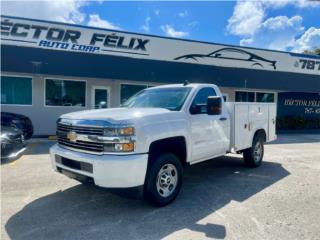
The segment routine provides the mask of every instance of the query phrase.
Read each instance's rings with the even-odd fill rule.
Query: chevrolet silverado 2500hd
[[[145,89],[131,98],[120,108],[81,111],[62,115],[57,122],[57,133],[58,143],[50,149],[53,168],[57,171],[82,182],[91,182],[98,186],[113,189],[142,189],[143,197],[158,206],[163,206],[173,201],[181,190],[183,170],[185,166],[190,165],[230,153],[243,153],[244,163],[250,167],[258,167],[262,162],[264,151],[264,143],[276,139],[275,129],[276,107],[274,103],[225,103],[218,86],[210,84],[177,84],[166,85]]]

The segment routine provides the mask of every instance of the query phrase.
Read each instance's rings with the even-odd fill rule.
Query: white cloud
[[[90,4],[89,1],[83,0],[84,1],[72,0],[55,0],[50,1],[44,0],[35,0],[31,1],[5,1],[1,2],[2,7],[1,14],[15,16],[38,19],[49,20],[61,22],[80,24],[85,24],[86,14],[81,11],[81,7]],[[90,14],[89,17],[88,25],[98,27],[113,29],[121,29],[117,26],[116,26],[108,21],[100,18],[99,14]],[[102,3],[99,0],[98,3]]]
[[[229,19],[227,28],[228,32],[234,35],[243,36],[248,36],[252,35],[259,29],[265,15],[265,14],[262,2],[250,1],[240,1],[242,2],[237,2],[236,6],[235,6],[233,14]]]
[[[177,13],[179,14],[177,15],[182,18],[184,18],[188,16],[189,14],[187,10],[186,10],[182,12]]]
[[[297,8],[316,8],[320,7],[320,1],[298,0],[238,0],[234,8],[233,15],[229,18],[227,28],[228,33],[241,37],[240,45],[259,47],[279,50],[302,49],[310,46],[302,40],[298,42],[297,38],[302,34],[303,34],[304,28],[302,24],[302,17],[298,16],[294,16],[290,18],[286,16],[279,16],[267,18],[268,9],[278,9],[287,5],[291,5]]]
[[[320,47],[320,28],[310,27],[300,38],[296,40],[295,45],[293,48],[293,51],[298,52],[302,52],[306,50],[311,50]]]
[[[227,31],[232,34],[237,36],[246,37],[254,35],[257,30],[261,27],[265,19],[266,15],[268,9],[273,8],[279,8],[283,7],[287,5],[292,5],[298,8],[307,8],[320,7],[320,1],[304,0],[238,0],[234,8],[233,15],[229,18],[227,27]]]
[[[150,25],[151,17],[146,17],[145,20],[144,24],[141,26],[141,29],[146,32],[149,32],[150,30]]]
[[[88,26],[97,27],[105,28],[110,29],[118,30],[121,28],[108,21],[100,18],[101,17],[97,14],[90,14],[89,17]]]
[[[249,0],[250,1],[257,1],[262,2],[264,6],[268,7],[279,8],[283,7],[287,5],[291,5],[297,8],[305,8],[316,7],[320,7],[320,1],[318,0]],[[245,1],[249,1],[247,0],[245,0]]]
[[[173,37],[180,38],[188,36],[189,34],[188,32],[178,31],[177,31],[170,25],[166,24],[166,25],[161,26],[162,31],[168,36]]]
[[[296,16],[289,18],[286,16],[278,16],[276,17],[269,18],[263,22],[258,30],[251,37],[245,38],[240,41],[240,45],[247,46],[255,47],[259,47],[278,50],[285,50],[294,46],[295,44],[295,38],[302,33],[303,33],[304,29],[302,25],[302,16]]]
[[[50,20],[62,22],[73,23],[79,23],[83,22],[85,18],[85,14],[81,12],[81,7],[88,3],[84,1],[68,0],[60,0],[56,1],[1,1],[2,8],[1,13],[7,15],[23,17],[39,19]]]

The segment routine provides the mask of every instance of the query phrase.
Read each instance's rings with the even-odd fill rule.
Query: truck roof
[[[195,88],[208,86],[209,87],[216,87],[216,85],[212,84],[195,83],[183,84],[184,83],[180,84],[170,84],[162,85],[154,87],[151,88],[166,88],[183,87],[188,87]]]

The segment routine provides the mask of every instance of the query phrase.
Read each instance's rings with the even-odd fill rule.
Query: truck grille
[[[85,141],[77,140],[74,142],[75,141],[71,141],[67,138],[67,134],[71,131],[78,133],[76,134],[95,135],[103,135],[103,129],[101,128],[90,127],[76,126],[72,126],[68,125],[58,124],[57,128],[57,132],[58,144],[62,146],[63,146],[77,150],[94,153],[101,153],[104,151],[104,147],[103,143],[97,142]]]
[[[98,135],[102,136],[104,132],[104,130],[103,128],[95,127],[89,127],[79,126],[67,125],[59,123],[58,124],[57,129],[58,131],[67,132],[73,131],[79,134],[94,135]]]

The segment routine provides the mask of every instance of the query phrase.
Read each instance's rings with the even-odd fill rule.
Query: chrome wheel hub
[[[254,158],[255,162],[259,162],[261,160],[263,152],[262,146],[260,142],[257,142],[254,148]]]
[[[156,186],[157,184],[157,190],[159,194],[163,197],[167,197],[171,195],[174,191],[177,185],[178,180],[178,176],[176,167],[172,164],[164,164],[166,165],[162,166],[158,173]]]

